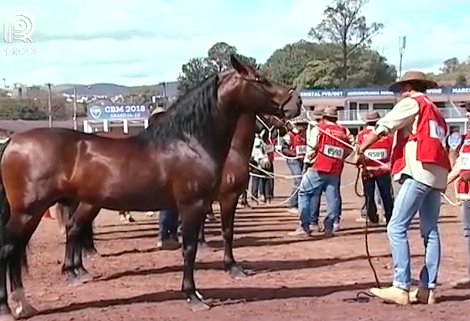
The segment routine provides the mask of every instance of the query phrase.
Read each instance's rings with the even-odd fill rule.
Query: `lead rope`
[[[369,223],[367,219],[365,221],[364,242],[367,260],[373,274],[375,282],[378,288],[381,288],[381,283],[379,279],[378,274],[372,261],[372,257],[370,253],[369,238]],[[368,175],[367,174],[365,167],[358,167],[356,178],[355,187],[355,192],[358,197],[364,197],[364,194],[359,193],[359,181],[361,177],[361,170],[364,171],[364,175]],[[317,126],[316,128],[321,132],[326,135],[344,145],[348,147],[354,151],[355,150],[354,146],[338,138],[322,129]],[[363,291],[356,292],[356,297],[354,300],[359,302],[363,301],[367,301],[374,296],[367,292]],[[364,156],[382,166],[386,168],[390,169],[390,166],[376,159],[373,159],[365,155]],[[454,206],[458,206],[458,202],[456,203],[452,202],[444,193],[441,193],[441,197],[443,197],[450,205]],[[311,146],[307,142],[307,146],[313,149],[316,149]],[[307,118],[311,120],[307,111]],[[351,162],[344,161],[347,163],[352,164]]]
[[[372,257],[370,253],[369,240],[369,232],[368,234],[369,223],[366,218],[365,225],[365,233],[364,237],[365,243],[365,248],[368,262],[374,276],[375,282],[378,288],[381,288],[381,283],[378,277],[377,272],[372,262]],[[357,292],[355,300],[358,301],[367,301],[374,296],[364,291]],[[352,145],[334,136],[318,127],[317,128],[318,130],[326,135],[348,147],[354,149]],[[450,205],[454,206],[458,206],[459,202],[454,203],[443,193],[441,193],[441,197],[445,199]],[[364,156],[382,166],[390,169],[389,165],[386,164],[376,159],[373,159],[365,155]],[[358,174],[356,180],[356,185],[357,187],[360,175],[360,169],[358,166]],[[366,176],[367,175],[365,169],[363,166],[362,170]],[[356,189],[356,193],[359,197],[360,195]]]

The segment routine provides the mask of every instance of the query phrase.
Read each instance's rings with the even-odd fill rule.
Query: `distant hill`
[[[120,95],[125,95],[131,92],[137,93],[140,91],[148,91],[153,92],[157,95],[164,95],[163,85],[158,84],[154,85],[136,86],[127,86],[111,83],[95,83],[90,85],[78,84],[64,84],[56,85],[52,88],[55,92],[73,95],[74,90],[76,86],[78,95],[105,95],[110,97]],[[176,97],[177,93],[178,82],[175,81],[166,83],[166,94],[169,98]]]

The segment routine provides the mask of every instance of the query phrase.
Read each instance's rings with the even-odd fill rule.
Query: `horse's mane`
[[[207,78],[178,98],[165,113],[158,118],[143,131],[136,135],[135,139],[145,142],[149,142],[160,145],[164,145],[176,140],[187,141],[192,137],[203,138],[215,134],[215,124],[213,117],[218,105],[218,84],[219,76],[216,74]]]

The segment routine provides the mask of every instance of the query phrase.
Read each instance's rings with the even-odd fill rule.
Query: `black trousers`
[[[392,189],[392,179],[390,173],[385,173],[380,175],[367,178],[363,180],[364,191],[365,195],[365,202],[366,212],[370,222],[377,223],[379,219],[377,213],[377,208],[375,198],[375,189],[377,184],[381,198],[383,202],[383,206],[387,223],[389,222],[392,214],[393,208],[394,199]]]

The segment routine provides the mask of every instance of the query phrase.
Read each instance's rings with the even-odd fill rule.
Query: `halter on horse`
[[[182,222],[184,268],[182,290],[193,309],[209,308],[196,289],[194,278],[194,265],[197,249],[197,237],[207,208],[218,195],[221,176],[238,119],[242,115],[248,113],[264,113],[295,118],[300,112],[301,103],[299,93],[290,87],[275,85],[259,75],[255,70],[231,55],[232,69],[209,77],[177,100],[171,108],[158,121],[139,134],[125,139],[112,139],[61,128],[40,128],[14,135],[0,150],[2,185],[0,191],[0,315],[4,320],[13,320],[7,299],[6,274],[9,270],[12,292],[12,299],[19,304],[17,311],[20,316],[30,316],[36,312],[24,295],[21,272],[26,253],[25,248],[47,208],[57,202],[65,204],[72,210],[81,202],[113,210],[146,211],[169,208],[179,210]],[[80,217],[74,214],[67,237],[71,240],[80,238]]]

